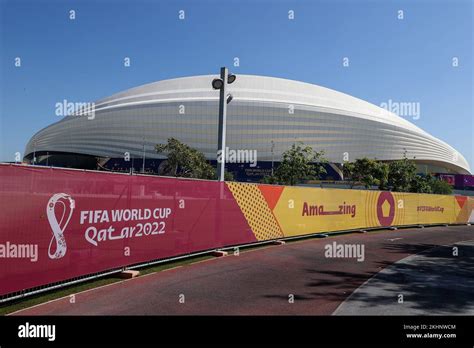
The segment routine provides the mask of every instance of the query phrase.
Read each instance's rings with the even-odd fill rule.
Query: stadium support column
[[[217,161],[218,171],[218,181],[224,181],[225,166],[226,156],[225,150],[226,144],[226,123],[227,113],[226,90],[227,84],[228,68],[222,67],[220,71],[220,77],[223,83],[220,89],[219,106],[219,114],[218,137],[218,151],[221,150],[221,161]]]

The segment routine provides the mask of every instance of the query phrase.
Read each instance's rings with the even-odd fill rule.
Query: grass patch
[[[58,289],[53,290],[42,293],[11,301],[0,305],[0,315],[4,315],[26,308],[52,300],[97,287],[120,281],[120,279],[109,275],[102,278],[92,280]]]
[[[141,268],[137,268],[140,272],[140,277],[147,274],[159,272],[168,269],[186,265],[213,258],[213,256],[209,255],[201,255],[171,262],[161,263]]]
[[[56,299],[81,292],[87,290],[118,282],[124,280],[115,275],[109,275],[97,279],[86,281],[82,283],[76,284],[34,295],[4,303],[0,305],[0,315],[4,315],[26,308],[33,306]],[[182,266],[213,258],[213,256],[207,255],[203,255],[170,262],[166,262],[141,268],[137,268],[140,272],[140,276],[158,272],[175,267]]]

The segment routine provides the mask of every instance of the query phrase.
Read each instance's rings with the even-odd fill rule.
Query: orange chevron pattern
[[[275,239],[283,237],[283,234],[264,196],[256,184],[248,184],[229,182],[227,184],[234,197],[243,213],[257,240],[261,241]]]

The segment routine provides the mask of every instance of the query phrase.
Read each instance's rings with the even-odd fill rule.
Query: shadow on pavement
[[[457,247],[457,257],[452,246],[444,246],[426,250],[427,244],[419,245],[391,244],[386,246],[387,249],[398,251],[426,251],[393,264],[388,262],[378,262],[379,266],[386,269],[372,278],[365,288],[353,294],[349,301],[360,307],[370,308],[376,306],[381,306],[387,309],[391,308],[399,314],[472,314],[474,309],[474,244],[465,244],[461,243],[454,246]],[[399,294],[403,295],[403,303],[398,302]],[[370,310],[370,314],[377,314]],[[379,314],[392,314],[388,312]]]

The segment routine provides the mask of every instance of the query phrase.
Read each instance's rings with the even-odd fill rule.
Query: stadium
[[[328,162],[326,180],[342,180],[342,162],[364,157],[387,161],[398,160],[405,156],[416,161],[420,173],[470,174],[470,167],[464,157],[449,145],[424,131],[407,120],[370,103],[340,92],[316,85],[278,78],[248,75],[238,75],[236,81],[227,88],[233,97],[227,109],[227,148],[236,150],[253,149],[258,155],[257,166],[246,163],[230,163],[226,166],[236,179],[244,181],[257,181],[270,172],[272,167],[277,165],[283,152],[295,142],[302,142],[318,151],[323,150]],[[132,167],[136,170],[159,174],[164,156],[156,154],[154,147],[172,137],[202,152],[215,165],[218,135],[218,106],[219,92],[212,89],[211,82],[216,76],[207,75],[172,79],[147,84],[118,93],[94,103],[94,117],[70,115],[36,133],[27,144],[24,157],[25,161],[39,164],[88,169],[102,169],[118,171],[129,171]]]

